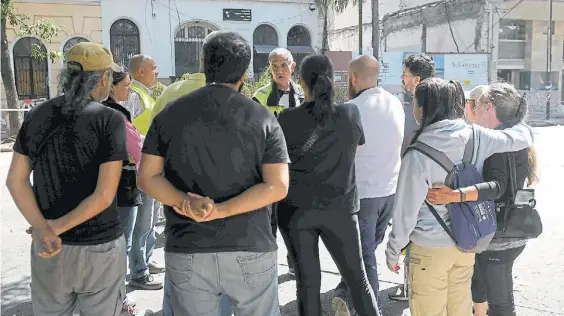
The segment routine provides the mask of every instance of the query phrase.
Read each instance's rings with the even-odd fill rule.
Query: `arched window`
[[[85,38],[81,37],[73,37],[66,41],[65,45],[63,47],[63,51],[62,49],[63,55],[63,59],[66,60],[66,53],[75,45],[79,43],[85,42],[89,42],[89,40]]]
[[[16,87],[19,99],[30,99],[49,98],[49,84],[47,51],[45,46],[38,39],[30,37],[25,37],[18,40],[13,47],[14,71]],[[39,52],[46,58],[36,58],[32,52]]]
[[[303,59],[308,55],[315,53],[315,51],[312,46],[312,42],[310,32],[303,26],[299,25],[295,25],[288,31],[287,40],[287,48],[291,51],[295,61],[298,67]]]
[[[138,28],[132,21],[125,19],[119,19],[113,23],[110,29],[110,49],[117,64],[122,66],[127,67],[131,57],[140,53],[140,37]]]
[[[211,24],[204,21],[196,21],[183,24],[177,31],[174,38],[175,58],[175,75],[179,77],[186,73],[195,73],[199,72],[200,60],[201,51],[205,37],[210,33],[219,29]]]
[[[269,62],[268,60],[268,56],[271,51],[278,47],[278,35],[275,29],[271,25],[263,24],[258,26],[255,30],[253,34],[253,70],[256,81],[267,67]]]

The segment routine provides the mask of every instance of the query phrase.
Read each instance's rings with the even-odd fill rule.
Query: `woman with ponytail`
[[[334,260],[349,288],[355,309],[360,316],[375,316],[379,314],[375,297],[366,275],[361,254],[358,219],[359,202],[355,179],[354,162],[357,146],[362,145],[364,140],[359,111],[354,104],[334,105],[333,67],[327,56],[313,55],[308,57],[302,62],[299,73],[301,86],[305,94],[305,101],[301,106],[285,110],[279,116],[279,122],[284,132],[291,160],[289,193],[285,199],[279,202],[278,211],[278,224],[295,269],[297,288],[298,314],[302,316],[322,316],[320,296],[321,274],[319,255],[319,239],[321,238]]]

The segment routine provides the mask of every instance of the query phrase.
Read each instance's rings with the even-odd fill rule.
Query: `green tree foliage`
[[[0,23],[0,51],[2,62],[0,66],[0,70],[5,93],[6,95],[8,109],[19,109],[17,92],[14,79],[14,74],[11,66],[12,62],[11,56],[9,51],[7,33],[6,35],[7,24],[19,30],[17,36],[21,37],[26,36],[34,36],[40,39],[44,43],[51,43],[53,39],[57,37],[60,32],[63,31],[63,27],[50,20],[39,20],[33,23],[28,15],[19,13],[12,5],[10,0],[1,0]],[[62,52],[48,52],[42,51],[39,45],[34,44],[32,48],[32,57],[40,59],[49,58],[50,62],[55,62],[58,58],[62,57]],[[15,135],[21,126],[22,113],[15,111],[9,112],[9,131],[10,135]]]

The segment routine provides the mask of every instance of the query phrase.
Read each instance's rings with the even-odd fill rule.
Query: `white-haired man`
[[[269,55],[269,61],[272,81],[270,83],[258,89],[253,95],[252,99],[269,108],[276,116],[285,109],[299,106],[304,99],[303,91],[299,85],[292,81],[292,75],[296,67],[296,64],[290,51],[285,48],[275,48]],[[273,204],[271,221],[271,225],[274,236],[277,234],[276,205]],[[294,270],[288,255],[287,259],[290,274],[294,275]]]

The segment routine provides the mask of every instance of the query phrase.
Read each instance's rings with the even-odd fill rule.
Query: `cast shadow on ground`
[[[379,292],[379,296],[382,302],[383,315],[390,316],[400,316],[404,315],[404,311],[409,308],[408,301],[395,301],[390,299],[389,296],[391,294],[395,294],[401,285],[397,285],[390,288],[383,290]]]
[[[295,280],[295,276],[292,275],[288,273],[284,273],[286,274],[279,275],[278,278],[278,283],[279,285],[284,283],[287,282]]]
[[[15,315],[19,316],[32,315],[32,306],[30,298],[30,284],[31,278],[27,276],[16,282],[4,283],[2,284],[1,293],[1,305],[0,310],[2,311],[2,315],[10,316]]]
[[[400,316],[404,315],[404,311],[408,308],[408,302],[399,302],[390,300],[388,295],[397,291],[399,286],[395,286],[384,291],[380,291],[379,295],[382,300],[383,310],[383,315],[390,316]],[[329,291],[321,294],[322,315],[334,315],[331,304],[332,300],[334,296],[334,289]],[[296,300],[295,300],[280,307],[282,316],[298,316],[297,304]]]

